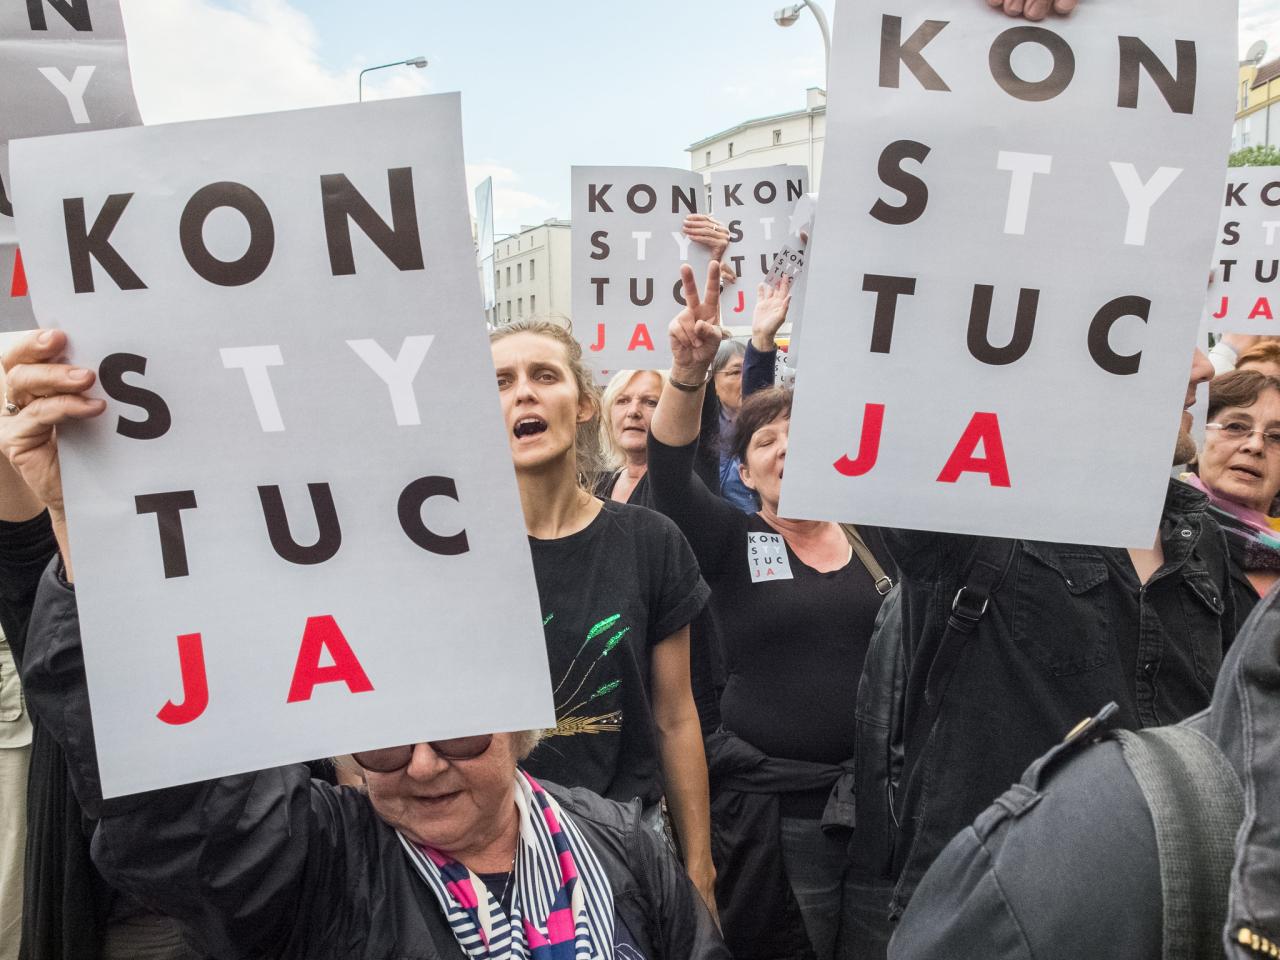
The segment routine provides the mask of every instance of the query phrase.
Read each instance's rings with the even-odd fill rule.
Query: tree
[[[1273,146],[1259,145],[1239,150],[1229,156],[1229,167],[1257,166],[1280,166],[1280,149]]]

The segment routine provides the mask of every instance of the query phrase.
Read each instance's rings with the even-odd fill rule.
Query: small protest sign
[[[807,192],[807,168],[795,165],[779,165],[770,167],[715,171],[711,175],[712,214],[729,229],[730,243],[726,258],[738,278],[737,283],[726,290],[727,296],[722,304],[723,322],[727,325],[745,325],[750,323],[758,284],[769,277],[776,258],[791,236],[798,234],[799,226],[793,222],[793,214],[797,203]]]
[[[795,409],[780,509],[788,517],[1117,546],[1149,547],[1157,532],[1197,331],[1222,186],[1235,60],[1234,3],[1229,0],[1097,0],[1076,16],[1031,24],[1010,19],[984,5],[912,0],[841,1],[837,14],[822,200],[811,248]]]
[[[1229,172],[1206,306],[1205,327],[1212,332],[1253,334],[1280,334],[1280,166],[1232,168]]]
[[[707,248],[690,240],[682,230],[686,216],[706,212],[705,186],[700,175],[679,169],[605,166],[572,169],[572,325],[589,362],[598,369],[656,369],[671,365],[667,328],[673,316],[684,307],[679,271],[682,263],[690,263],[698,276],[704,276],[711,257]]]
[[[16,206],[38,318],[68,330],[72,362],[95,370],[107,413],[59,431],[63,480],[102,784],[110,796],[325,756],[439,738],[555,725],[535,581],[484,326],[468,217],[458,96],[448,95],[23,141],[13,145]]]
[[[140,120],[132,88],[124,29],[118,0],[30,0],[26,4],[12,3],[0,10],[0,80],[5,91],[6,108],[0,118],[0,333],[34,328],[27,281],[14,226],[8,152],[8,141],[57,133],[100,129],[139,124]]]

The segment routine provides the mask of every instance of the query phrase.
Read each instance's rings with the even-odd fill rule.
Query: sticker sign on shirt
[[[793,578],[784,538],[780,534],[748,533],[747,541],[748,561],[753,582],[761,582],[773,580],[789,580]]]
[[[1117,546],[1148,547],[1156,534],[1182,411],[1221,198],[1235,59],[1235,2],[1223,0],[1098,0],[1076,16],[1032,24],[1007,18],[984,5],[930,0],[840,0],[832,65],[828,147],[821,205],[809,254],[803,352],[780,507],[783,516],[917,529]]]
[[[131,82],[125,34],[118,0],[29,0],[25,3],[5,3],[0,12],[0,86],[5,90],[5,108],[0,115],[0,333],[34,328],[35,324],[28,293],[28,283],[14,225],[7,142],[22,138],[140,124]]]
[[[682,232],[685,217],[706,211],[705,187],[700,175],[679,169],[605,166],[572,168],[572,310],[574,330],[592,367],[612,370],[666,368],[672,363],[667,332],[671,319],[684,305],[680,276],[681,264],[691,263],[701,288],[710,259],[708,248],[693,242]]]
[[[1280,166],[1231,168],[1227,179],[1217,246],[1212,264],[1213,276],[1207,297],[1205,327],[1212,332],[1252,334],[1280,334]]]
[[[794,165],[777,166],[712,172],[711,178],[713,215],[730,231],[730,245],[726,257],[738,278],[737,283],[726,290],[727,296],[722,304],[723,322],[728,325],[749,325],[755,304],[757,285],[768,278],[777,255],[796,230],[792,217],[796,204],[807,192],[807,167]]]
[[[13,150],[18,215],[38,317],[68,330],[72,362],[95,370],[106,414],[59,430],[62,470],[102,784],[109,796],[354,751],[487,732],[547,727],[555,723],[536,586],[485,334],[468,220],[458,98],[450,95],[22,141]]]

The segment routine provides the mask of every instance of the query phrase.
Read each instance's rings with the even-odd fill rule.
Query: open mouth
[[[535,436],[546,431],[548,427],[546,421],[539,417],[521,417],[516,423],[513,429],[514,436],[519,439]]]
[[[1245,465],[1232,465],[1229,469],[1234,474],[1250,479],[1262,479],[1262,472]]]

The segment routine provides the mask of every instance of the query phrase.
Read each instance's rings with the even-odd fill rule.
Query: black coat
[[[66,750],[73,783],[86,811],[99,819],[92,843],[93,860],[112,885],[182,923],[191,942],[218,960],[392,960],[429,960],[464,957],[434,897],[412,865],[394,830],[377,815],[363,793],[313,780],[303,764],[108,800],[101,799],[73,588],[60,579],[57,560],[44,573],[28,637],[23,679],[33,714],[45,724]],[[729,955],[700,899],[668,848],[639,822],[639,805],[622,806],[585,791],[549,787],[597,855],[611,882],[616,908],[648,960],[728,960]]]
[[[1034,764],[1022,781],[955,838],[925,875],[890,945],[890,960],[1158,960],[1163,952],[1162,899],[1158,848],[1151,813],[1116,741],[1060,747]],[[1185,722],[1214,741],[1236,774],[1245,794],[1245,823],[1237,838],[1228,915],[1208,920],[1221,931],[1226,957],[1247,960],[1268,955],[1238,942],[1242,929],[1275,939],[1280,935],[1280,710],[1280,592],[1272,591],[1250,617],[1224,663],[1209,710]]]

